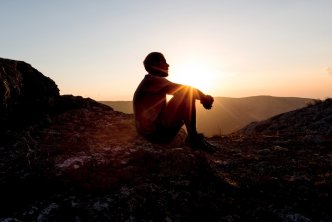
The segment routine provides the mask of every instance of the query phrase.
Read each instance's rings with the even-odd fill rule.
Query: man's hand
[[[209,95],[205,95],[200,101],[204,108],[207,109],[211,109],[212,107],[212,105],[214,101],[213,97]]]

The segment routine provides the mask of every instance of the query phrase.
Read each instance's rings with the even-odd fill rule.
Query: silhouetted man
[[[133,100],[133,105],[137,131],[141,135],[152,142],[166,143],[170,142],[177,134],[183,125],[185,124],[188,134],[186,141],[193,149],[201,149],[209,152],[213,152],[215,147],[207,142],[202,134],[198,134],[196,128],[196,114],[195,99],[200,100],[201,104],[207,109],[211,109],[214,99],[210,95],[206,95],[199,90],[192,87],[174,83],[167,80],[169,66],[161,53],[157,52],[153,52],[148,54],[144,61],[144,67],[148,73],[141,82],[135,92]],[[173,95],[169,102],[165,101],[167,93]]]

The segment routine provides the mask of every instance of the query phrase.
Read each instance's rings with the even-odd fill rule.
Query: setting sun
[[[175,82],[178,83],[187,85],[192,86],[206,92],[211,92],[215,86],[214,85],[215,81],[217,78],[218,74],[217,70],[215,70],[210,66],[205,64],[192,61],[190,61],[177,66],[176,66],[171,70],[170,75],[170,79]]]

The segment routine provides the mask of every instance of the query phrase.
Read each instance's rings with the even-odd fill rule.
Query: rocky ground
[[[172,144],[160,145],[147,142],[136,134],[133,122],[133,116],[117,112],[102,106],[95,105],[88,108],[73,109],[51,117],[41,123],[29,127],[16,134],[12,132],[7,137],[7,144],[1,146],[1,215],[3,221],[184,221],[330,221],[332,209],[331,187],[332,183],[332,161],[331,142],[310,142],[295,138],[293,134],[280,136],[236,134],[222,137],[211,138],[210,142],[220,147],[214,155],[198,151],[193,151],[183,144],[184,134],[180,134]]]
[[[17,71],[17,64],[12,62],[9,69],[1,62],[0,76],[3,80],[0,92],[5,92],[1,97],[0,140],[0,222],[36,221],[222,221],[332,221],[332,149],[331,134],[332,101],[327,100],[302,109],[287,113],[259,123],[254,123],[236,133],[227,136],[210,138],[209,141],[218,147],[217,153],[212,154],[192,150],[184,144],[185,133],[181,132],[171,144],[165,145],[153,144],[138,136],[134,128],[133,116],[114,111],[111,108],[89,99],[71,96],[60,96],[53,82],[49,95],[36,100],[36,96],[27,96],[23,93],[25,88],[20,73],[25,70],[24,65],[20,63],[21,71]],[[5,75],[11,70],[17,74],[15,78]],[[32,104],[39,104],[33,108],[28,108]],[[29,121],[17,121],[24,119]]]

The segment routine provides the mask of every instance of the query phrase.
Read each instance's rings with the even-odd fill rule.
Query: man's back
[[[148,73],[141,82],[135,92],[133,100],[133,105],[136,123],[137,128],[140,133],[144,135],[147,135],[155,131],[156,123],[158,120],[159,115],[161,111],[166,105],[166,95],[168,88],[173,84],[163,77],[155,76]]]

